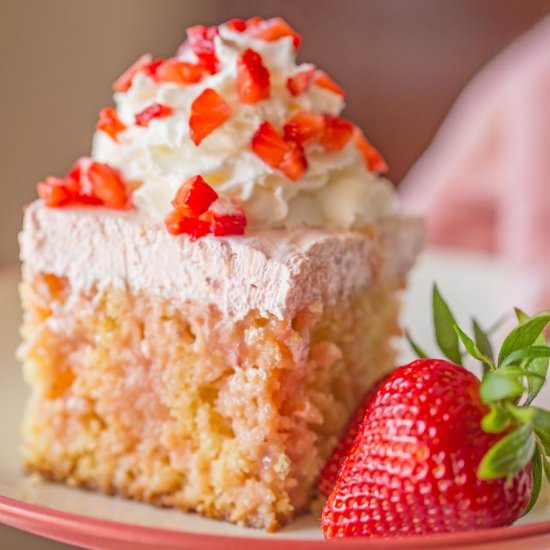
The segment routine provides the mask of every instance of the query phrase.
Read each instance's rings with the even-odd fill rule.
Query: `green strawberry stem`
[[[477,474],[480,479],[487,480],[512,477],[531,462],[533,470],[533,493],[526,513],[531,509],[539,496],[543,474],[550,483],[550,411],[531,405],[545,383],[550,359],[550,350],[544,334],[545,329],[550,322],[550,311],[543,311],[531,317],[515,307],[517,324],[505,337],[496,354],[489,336],[502,325],[502,319],[488,331],[484,331],[477,320],[472,319],[473,339],[458,326],[454,314],[434,283],[432,295],[432,311],[436,343],[445,357],[462,366],[464,357],[469,356],[480,362],[483,368],[480,390],[481,399],[490,409],[482,421],[482,429],[489,433],[502,433],[502,437],[489,449],[480,462]],[[428,357],[427,353],[416,343],[407,330],[406,338],[418,357]]]

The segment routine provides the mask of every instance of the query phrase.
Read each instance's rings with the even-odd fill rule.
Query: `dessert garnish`
[[[530,510],[538,498],[543,474],[550,480],[550,412],[532,404],[545,382],[550,354],[543,332],[550,321],[550,312],[543,312],[531,317],[516,309],[518,324],[505,337],[498,354],[494,354],[488,335],[475,322],[473,339],[459,328],[448,305],[435,285],[433,291],[433,312],[436,340],[446,360],[431,358],[408,337],[420,358],[407,365],[398,368],[383,380],[375,391],[365,396],[349,429],[321,476],[320,491],[329,496],[322,515],[322,526],[326,538],[356,536],[385,537],[460,531],[509,525]],[[481,381],[462,365],[467,355],[481,363],[484,373]],[[335,481],[333,473],[340,470]]]
[[[119,133],[124,131],[127,127],[118,117],[115,110],[111,107],[102,108],[99,114],[99,119],[96,125],[96,129],[104,132],[108,135],[116,142]]]
[[[140,126],[146,127],[149,125],[150,121],[156,118],[163,118],[171,115],[173,111],[172,107],[158,103],[154,103],[147,107],[142,111],[135,115],[135,125]]]
[[[207,88],[194,100],[191,106],[191,112],[189,120],[190,135],[193,142],[197,145],[214,130],[226,121],[231,115],[232,110],[229,104],[213,89]]]
[[[165,223],[167,230],[174,235],[187,234],[194,240],[209,234],[220,236],[243,235],[246,227],[246,217],[242,209],[236,200],[225,197],[219,197],[212,187],[208,185],[202,176],[197,175],[186,182],[181,186],[172,202],[173,208],[166,218]]]
[[[324,71],[311,64],[297,62],[297,50],[302,37],[282,19],[254,17],[249,19],[233,19],[219,26],[198,25],[188,29],[186,39],[173,57],[162,58],[144,54],[113,83],[115,106],[101,109],[90,158],[110,168],[94,168],[82,191],[66,178],[48,179],[40,184],[39,195],[48,207],[64,207],[81,204],[119,209],[131,206],[155,224],[165,225],[173,235],[187,234],[196,239],[205,235],[241,234],[246,224],[254,230],[303,226],[322,228],[356,229],[383,219],[395,210],[395,195],[391,183],[378,175],[388,168],[380,153],[369,143],[360,129],[342,115],[344,90]],[[199,174],[206,179],[232,213],[231,223],[203,219],[172,202],[181,184]]]
[[[71,169],[65,178],[48,177],[45,181],[39,182],[37,186],[38,195],[47,207],[61,207],[73,205],[99,205],[109,208],[122,210],[129,208],[131,197],[131,189],[124,181],[119,171],[108,164],[99,162],[86,158],[81,158]]]

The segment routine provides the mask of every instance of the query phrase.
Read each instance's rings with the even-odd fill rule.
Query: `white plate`
[[[302,518],[279,533],[268,534],[172,510],[158,509],[143,504],[43,482],[38,483],[22,475],[20,467],[19,446],[19,426],[27,393],[14,353],[18,340],[18,328],[20,321],[20,309],[16,290],[18,271],[13,270],[0,273],[0,352],[1,366],[0,401],[2,408],[0,419],[0,495],[14,500],[4,501],[0,514],[0,520],[13,525],[70,542],[94,545],[75,535],[62,537],[59,533],[43,528],[50,511],[53,524],[62,525],[65,516],[55,516],[54,510],[79,515],[71,517],[78,527],[78,519],[113,520],[127,524],[173,530],[185,534],[193,534],[206,537],[219,536],[231,536],[238,540],[268,540],[272,543],[281,539],[320,541],[322,537],[317,517],[310,516]],[[460,255],[440,251],[425,253],[411,276],[410,289],[406,292],[403,316],[404,323],[420,343],[433,342],[430,313],[430,297],[432,281],[437,281],[444,295],[450,303],[460,323],[468,321],[470,314],[475,314],[482,324],[489,326],[512,307],[506,300],[511,282],[504,267],[492,260],[480,256]],[[526,521],[531,522],[550,518],[542,504]],[[27,522],[9,520],[24,515]],[[39,512],[26,505],[38,505],[42,507]],[[408,352],[403,352],[403,361],[411,357]],[[10,512],[10,506],[19,510]],[[117,545],[113,542],[113,547],[124,548]],[[542,399],[547,400],[547,393]]]

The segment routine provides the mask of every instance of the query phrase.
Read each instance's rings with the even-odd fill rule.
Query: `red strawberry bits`
[[[355,142],[357,147],[363,156],[367,170],[379,173],[383,173],[387,171],[388,167],[384,159],[377,149],[371,145],[359,128],[355,128]]]
[[[172,202],[174,208],[165,219],[165,225],[168,231],[174,235],[186,234],[194,240],[209,234],[217,236],[243,235],[247,224],[246,216],[241,206],[235,201],[227,197],[220,197],[205,181],[202,176],[198,175],[191,178],[181,186]]]
[[[244,51],[239,57],[237,61],[237,84],[240,101],[243,103],[252,104],[270,98],[270,75],[268,70],[264,65],[261,56],[256,52],[249,48]]]
[[[214,130],[226,121],[232,115],[232,110],[229,104],[213,89],[207,88],[194,100],[191,106],[191,114],[189,120],[189,125],[191,138],[197,146]]]
[[[286,139],[277,132],[269,122],[263,122],[254,135],[252,139],[251,146],[256,155],[261,158],[264,162],[274,168],[282,171],[291,181],[296,181],[302,177],[307,168],[307,162],[303,148],[300,144],[294,141]]]
[[[129,90],[131,86],[133,79],[136,74],[142,70],[151,63],[152,59],[151,54],[144,54],[115,81],[113,85],[113,90],[119,92],[125,92]]]
[[[298,96],[309,89],[313,83],[316,71],[314,67],[302,71],[288,78],[286,85],[289,92],[292,96]]]
[[[338,151],[344,148],[353,136],[354,128],[353,124],[343,118],[326,114],[324,117],[324,129],[320,141],[326,150],[330,152]]]
[[[120,121],[115,110],[111,107],[107,107],[100,110],[99,119],[96,125],[96,129],[104,132],[108,135],[115,141],[117,142],[118,134],[126,130],[126,125]]]
[[[141,126],[145,127],[149,125],[150,121],[156,118],[163,118],[169,116],[173,113],[173,109],[169,106],[158,103],[154,103],[142,111],[135,115],[135,123],[137,126]]]
[[[66,178],[48,178],[43,182],[38,183],[37,188],[38,194],[46,206],[55,207],[83,204],[103,206],[115,209],[125,209],[129,207],[130,201],[130,191],[119,171],[106,163],[102,163],[83,158],[79,160],[71,170]]]
[[[288,36],[292,37],[293,43],[295,48],[298,48],[302,40],[300,35],[281,17],[276,17],[266,20],[255,20],[251,26],[249,32],[252,37],[262,39],[269,42]]]

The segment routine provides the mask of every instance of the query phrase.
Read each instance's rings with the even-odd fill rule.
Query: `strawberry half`
[[[253,104],[270,97],[270,74],[268,70],[264,65],[261,57],[258,53],[249,48],[244,51],[239,57],[237,61],[237,84],[240,101],[247,104]]]
[[[286,86],[289,92],[293,96],[297,96],[303,93],[309,89],[313,83],[316,72],[316,69],[313,67],[295,74],[287,79]]]
[[[346,120],[340,117],[324,114],[324,129],[320,141],[326,151],[333,152],[338,151],[344,148],[353,136],[354,130],[353,124]]]
[[[346,95],[344,89],[334,82],[327,73],[321,70],[317,70],[315,74],[314,81],[316,85],[320,87],[330,91],[338,95],[342,96]]]
[[[115,110],[111,107],[107,107],[100,110],[98,122],[96,124],[96,129],[104,132],[112,138],[116,142],[118,138],[118,134],[126,130],[126,125],[120,121]]]
[[[325,125],[323,115],[310,112],[302,111],[292,116],[286,123],[283,128],[283,133],[285,140],[289,140],[304,145],[313,141],[321,139],[323,135]]]
[[[372,172],[381,173],[387,172],[388,168],[387,163],[377,149],[373,146],[370,143],[366,138],[361,130],[356,127],[354,135],[356,146],[363,156],[367,170]]]
[[[191,112],[189,120],[189,125],[191,138],[196,145],[200,144],[204,138],[208,136],[211,132],[224,123],[232,115],[232,110],[229,104],[213,89],[207,88],[194,100],[191,106]]]
[[[292,37],[294,47],[298,48],[302,39],[300,35],[281,17],[277,17],[266,20],[255,21],[250,30],[250,34],[252,37],[261,39],[269,42],[278,40],[288,36]]]
[[[202,176],[198,175],[186,181],[179,189],[172,203],[173,207],[187,207],[195,216],[199,216],[208,210],[212,203],[217,200],[218,196],[214,189],[206,183]]]
[[[158,66],[155,72],[155,77],[158,82],[171,82],[181,84],[193,84],[201,81],[205,73],[205,69],[198,64],[194,64],[189,62],[181,61],[174,58],[166,60]]]
[[[154,103],[149,106],[139,113],[135,115],[135,124],[138,126],[146,127],[149,125],[150,121],[156,118],[164,118],[170,116],[173,112],[172,107],[158,103]]]
[[[246,20],[235,18],[226,22],[225,25],[232,30],[241,33],[247,30],[248,25]]]
[[[124,92],[128,91],[131,86],[134,76],[145,67],[150,64],[153,59],[151,55],[147,53],[142,56],[119,77],[113,84],[113,90],[117,92]]]
[[[340,440],[320,473],[318,487],[321,495],[328,497],[334,489],[337,478],[342,466],[350,451],[356,438],[357,434],[372,400],[382,382],[382,381],[374,384],[364,395],[343,432],[343,436]]]
[[[300,144],[293,141],[287,140],[280,136],[270,123],[266,121],[262,123],[254,135],[251,142],[251,147],[258,157],[260,157],[265,163],[274,168],[282,171],[291,181],[296,181],[301,178],[307,169],[307,162],[303,148]]]

